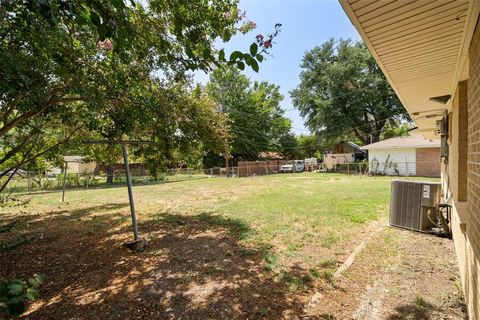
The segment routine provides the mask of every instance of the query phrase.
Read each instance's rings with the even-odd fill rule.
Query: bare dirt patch
[[[323,292],[321,301],[313,313],[326,319],[367,319],[376,320],[387,319],[392,320],[413,319],[466,319],[465,309],[452,240],[440,238],[430,235],[398,229],[387,228],[372,240],[352,266],[330,289]]]
[[[19,246],[14,250],[5,250],[0,253],[1,269],[0,278],[14,277],[25,278],[35,273],[42,273],[46,279],[40,290],[40,299],[31,305],[22,317],[29,319],[220,319],[294,318],[300,313],[304,300],[271,272],[265,271],[261,252],[239,244],[239,235],[248,227],[235,221],[207,215],[199,215],[190,217],[174,215],[161,215],[141,225],[142,233],[149,241],[148,250],[139,254],[131,253],[122,248],[121,243],[132,238],[128,221],[115,215],[91,215],[102,208],[84,209],[77,212],[67,213],[58,212],[42,219],[36,215],[16,217],[21,222],[16,230],[11,230],[18,234],[28,233],[36,240]],[[6,240],[5,233],[1,240]]]

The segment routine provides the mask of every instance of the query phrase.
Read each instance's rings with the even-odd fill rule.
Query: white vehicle
[[[287,172],[291,173],[296,172],[303,172],[305,168],[305,165],[304,160],[293,160],[295,161],[290,161],[286,164],[280,166],[279,171],[279,172],[283,173]]]
[[[293,164],[284,164],[286,165],[281,165],[279,169],[279,172],[283,173],[290,172],[290,173],[294,172]]]

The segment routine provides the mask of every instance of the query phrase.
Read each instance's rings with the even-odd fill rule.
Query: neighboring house
[[[366,153],[361,147],[354,143],[349,141],[344,141],[339,143],[338,143],[330,148],[329,154],[333,154],[334,155],[338,158],[339,157],[345,156],[349,159],[351,159],[351,161],[347,161],[347,162],[351,162],[364,159],[366,155]]]
[[[368,150],[369,171],[375,173],[384,173],[388,175],[415,176],[436,177],[440,177],[441,172],[440,157],[440,140],[430,140],[426,139],[421,135],[410,135],[403,137],[397,137],[364,146],[363,149]]]
[[[366,152],[359,146],[352,142],[345,141],[337,144],[331,147],[329,151],[323,156],[323,161],[329,170],[333,169],[337,164],[351,163],[355,161],[363,160],[366,156]]]
[[[95,172],[97,168],[97,163],[94,161],[86,161],[86,157],[78,155],[73,156],[63,156],[64,160],[67,164],[67,173],[86,174],[91,174]],[[49,172],[49,174],[53,174],[57,175],[62,173],[63,169],[61,168],[52,168]]]
[[[452,220],[451,225],[467,307],[470,319],[480,319],[480,18],[480,0],[432,1],[374,1],[340,0],[342,6],[375,58],[396,93],[417,126],[417,130],[427,138],[441,137],[442,141],[442,164],[443,200],[452,206]]]

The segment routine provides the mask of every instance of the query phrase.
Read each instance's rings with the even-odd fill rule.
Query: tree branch
[[[21,161],[14,167],[7,170],[2,173],[1,172],[0,178],[1,178],[7,174],[10,173],[10,174],[5,182],[1,187],[0,189],[0,193],[4,192],[3,191],[16,173],[28,155],[32,150],[36,143],[40,135],[40,133],[38,133],[36,137],[34,142],[27,151],[24,155]]]
[[[47,110],[47,108],[53,105],[68,102],[74,102],[83,101],[83,98],[79,97],[66,98],[62,97],[58,97],[52,99],[47,102],[37,110],[33,110],[26,112],[12,120],[0,128],[0,137],[4,136],[7,132],[18,125],[22,122],[26,120],[42,113]]]
[[[30,138],[34,136],[35,132],[33,131],[32,131],[24,138],[22,142],[12,149],[6,153],[2,159],[0,159],[0,165],[2,164],[9,159],[16,153],[24,147]]]
[[[27,159],[26,159],[25,155],[24,158],[17,165],[6,170],[2,173],[0,175],[0,179],[4,176],[10,171],[16,168],[18,169],[20,166],[31,161],[48,152],[62,144],[63,144],[70,140],[71,138],[76,132],[79,128],[79,127],[73,129],[71,133],[65,138],[56,143],[45,150]],[[31,150],[35,145],[36,140],[35,141],[27,152],[27,157]],[[0,194],[3,189],[4,189],[4,185],[1,190],[0,188]],[[40,134],[39,133],[36,139],[37,139]]]

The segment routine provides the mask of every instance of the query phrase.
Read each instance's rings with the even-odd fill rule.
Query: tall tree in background
[[[282,151],[281,143],[290,132],[292,122],[284,116],[284,112],[280,105],[283,98],[277,85],[266,82],[253,82],[234,68],[216,69],[211,75],[210,80],[206,87],[206,92],[223,110],[230,120],[231,152],[234,157],[246,159],[257,159],[260,151]]]
[[[290,133],[283,135],[279,140],[280,147],[279,150],[282,154],[284,157],[284,159],[291,160],[295,159],[297,157],[298,151],[298,142],[297,138],[294,133],[290,132]]]
[[[382,132],[387,125],[394,126],[400,123],[402,119],[408,119],[408,115],[372,56],[364,44],[360,42],[355,43],[349,40],[341,40],[337,42],[333,39],[332,39],[315,48],[305,54],[301,64],[300,85],[290,92],[294,106],[299,109],[301,115],[310,129],[323,137],[327,143],[333,143],[340,140],[350,139],[355,140],[363,144],[379,141]]]
[[[324,151],[321,143],[319,138],[315,135],[302,135],[297,136],[298,146],[296,158],[301,159],[310,158],[314,157],[321,158],[322,151]]]

